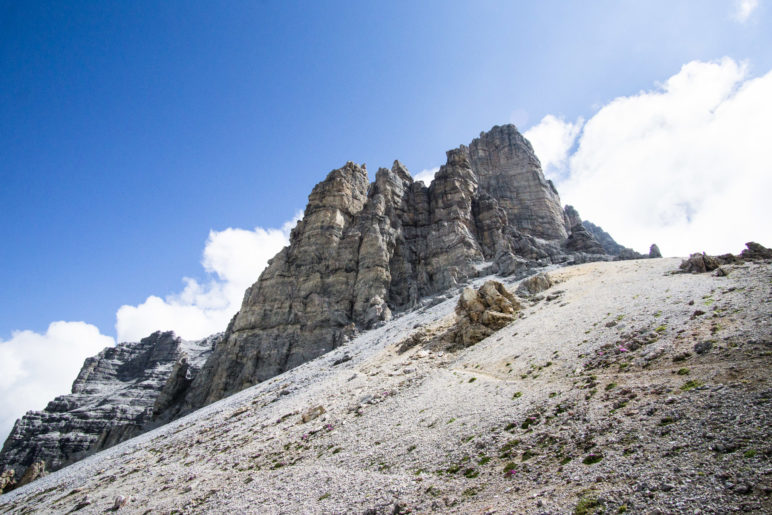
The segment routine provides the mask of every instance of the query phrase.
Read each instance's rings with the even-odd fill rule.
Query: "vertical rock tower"
[[[242,307],[231,322],[224,337],[190,388],[182,411],[194,409],[304,363],[340,345],[357,329],[366,329],[390,318],[393,311],[414,307],[422,297],[452,288],[479,274],[479,270],[509,274],[524,272],[529,266],[567,260],[568,220],[552,182],[546,180],[530,143],[511,125],[497,126],[466,145],[447,152],[447,160],[429,186],[414,180],[402,164],[395,160],[391,169],[380,168],[370,184],[365,167],[350,162],[332,172],[311,192],[304,216],[291,233],[290,244],[274,257],[256,283],[246,291]]]

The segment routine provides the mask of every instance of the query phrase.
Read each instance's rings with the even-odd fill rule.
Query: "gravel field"
[[[458,291],[355,338],[331,353],[153,431],[109,449],[0,497],[0,513],[101,513],[112,510],[129,513],[629,513],[772,513],[772,267],[768,262],[727,266],[728,276],[676,274],[680,258],[600,262],[550,270],[554,286],[523,302],[519,319],[472,347],[453,352],[418,346],[398,353],[399,344],[415,333],[436,334],[453,324]],[[514,292],[516,283],[501,281]]]

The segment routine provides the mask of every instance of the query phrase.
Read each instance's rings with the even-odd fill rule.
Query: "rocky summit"
[[[257,282],[246,292],[243,305],[230,324],[223,340],[192,384],[182,409],[187,412],[281,373],[344,344],[359,331],[370,329],[389,320],[394,313],[416,308],[426,297],[458,287],[476,276],[493,273],[522,277],[532,270],[549,264],[610,259],[612,255],[579,223],[572,225],[579,217],[574,208],[564,211],[554,185],[545,178],[530,143],[511,125],[493,127],[469,144],[447,152],[447,160],[429,186],[414,180],[400,161],[377,171],[374,182],[369,184],[366,167],[350,163],[332,172],[312,191],[303,218],[291,233],[290,245],[273,258]]]
[[[31,412],[18,422],[0,454],[6,490],[30,469],[38,476],[108,447],[313,360],[396,318],[460,292],[471,280],[490,275],[518,279],[552,266],[643,257],[619,245],[598,227],[583,221],[572,206],[563,208],[554,185],[545,178],[530,143],[511,125],[494,127],[469,143],[447,152],[447,159],[430,185],[415,181],[401,162],[379,169],[371,183],[365,166],[350,162],[332,172],[312,190],[302,219],[291,232],[290,244],[275,256],[253,286],[246,291],[242,305],[224,332],[199,342],[183,342],[169,333],[156,333],[136,343],[123,343],[87,360],[69,395],[58,397],[41,412]],[[473,321],[427,338],[434,341],[453,340],[452,352],[486,338],[520,313],[518,302],[501,287],[490,284],[470,306],[484,306],[481,312],[467,311],[464,319]],[[476,297],[467,291],[470,302]]]

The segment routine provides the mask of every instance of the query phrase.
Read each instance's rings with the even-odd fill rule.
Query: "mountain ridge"
[[[429,185],[416,181],[398,160],[389,169],[379,168],[371,184],[366,168],[351,162],[332,171],[312,189],[304,215],[291,232],[290,244],[273,257],[255,284],[246,290],[242,306],[223,333],[204,340],[207,348],[183,359],[178,341],[169,333],[156,333],[148,338],[160,345],[176,346],[165,359],[153,359],[132,370],[127,379],[133,381],[149,370],[155,374],[152,388],[137,390],[136,407],[124,414],[107,393],[103,400],[117,415],[90,420],[81,402],[52,403],[42,412],[31,412],[19,421],[0,452],[0,470],[13,469],[17,478],[42,461],[50,471],[277,375],[343,345],[360,333],[388,322],[394,315],[418,308],[428,297],[456,290],[477,277],[492,274],[519,278],[550,265],[614,259],[621,253],[626,258],[643,256],[618,245],[604,232],[605,247],[584,227],[577,211],[571,206],[562,207],[555,186],[543,176],[540,164],[529,142],[510,124],[484,131],[470,143],[447,152],[447,160]],[[88,358],[73,387],[73,395],[95,386],[88,380],[100,360]],[[119,380],[120,366],[111,379]],[[53,444],[73,440],[72,445]]]

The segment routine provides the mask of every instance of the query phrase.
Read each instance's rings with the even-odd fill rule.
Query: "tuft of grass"
[[[583,464],[587,465],[591,465],[600,462],[603,458],[602,454],[596,453],[591,453],[586,456],[582,461]]]
[[[658,333],[662,333],[662,332],[666,331],[667,328],[665,324],[658,326],[654,331]]]
[[[471,377],[468,381],[468,383],[472,383],[472,382],[476,381],[477,378],[475,377]]]
[[[689,373],[689,369],[687,368],[681,368],[677,371],[677,375],[688,375]]]
[[[590,515],[596,512],[601,506],[600,501],[596,497],[586,494],[582,496],[573,511],[574,515]]]
[[[700,381],[694,380],[689,380],[680,387],[681,390],[686,391],[692,390],[699,387],[704,385]]]
[[[471,479],[475,478],[479,475],[479,471],[476,469],[472,467],[468,468],[466,468],[463,473],[464,477]]]
[[[752,458],[756,456],[756,451],[753,449],[749,449],[743,453],[743,456],[746,458]]]
[[[607,391],[611,390],[617,386],[617,384],[613,382],[606,385],[605,390]]]
[[[520,391],[514,393],[512,398],[515,399],[522,397],[523,393]]]
[[[538,418],[533,416],[529,416],[523,421],[521,425],[521,429],[527,429],[532,425],[538,424]]]
[[[321,501],[330,497],[330,493],[328,492],[318,498],[318,501]]]
[[[517,466],[516,463],[512,462],[507,462],[509,463],[506,463],[503,469],[505,475],[509,475],[509,476],[513,475],[513,472],[517,470]]]
[[[416,445],[411,445],[407,448],[407,452],[412,452],[414,449],[415,451]]]
[[[460,469],[461,468],[460,465],[456,464],[454,464],[449,467],[445,470],[450,474],[454,474],[457,473]]]
[[[478,460],[478,464],[480,465],[484,465],[488,463],[491,459],[491,458],[487,456],[483,456]]]

